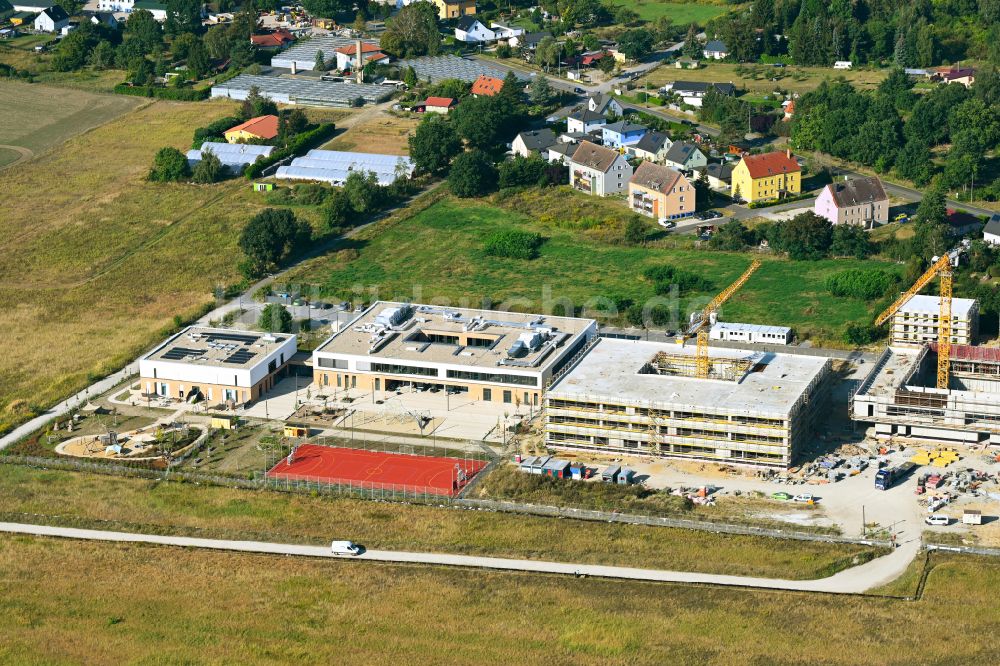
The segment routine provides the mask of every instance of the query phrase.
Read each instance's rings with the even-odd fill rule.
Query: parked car
[[[583,88],[579,87],[575,87],[572,91],[576,94],[585,94],[586,92]]]
[[[792,495],[786,492],[777,492],[772,494],[772,499],[786,501],[792,499]]]
[[[925,522],[927,525],[938,526],[946,526],[950,524],[950,518],[942,514],[933,514],[925,518]]]
[[[670,229],[676,227],[676,222],[669,220],[659,220],[658,225],[666,229]]]
[[[909,218],[908,214],[904,213],[900,213],[894,217],[892,221],[902,224],[908,222]]]
[[[714,210],[703,211],[704,217],[698,219],[710,220],[713,219],[718,219],[723,217],[723,214],[721,212]]]
[[[806,493],[800,493],[802,494],[797,494],[792,498],[794,502],[811,503],[816,503],[816,498],[812,494]]]

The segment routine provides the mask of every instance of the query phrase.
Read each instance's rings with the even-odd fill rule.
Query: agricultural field
[[[5,250],[0,259],[0,343],[5,351],[0,366],[0,432],[27,418],[41,406],[51,404],[86,386],[91,379],[123,365],[158,339],[176,318],[194,315],[210,301],[214,288],[237,282],[237,230],[264,202],[241,178],[210,186],[145,182],[154,153],[165,145],[188,149],[193,129],[234,110],[229,102],[189,103],[156,101],[69,140],[59,148],[6,173],[0,181],[0,197],[5,203],[5,214],[0,217],[0,232]]]
[[[0,125],[0,169],[20,160],[37,156],[79,134],[119,117],[146,102],[140,98],[112,95],[100,95],[80,91],[69,94],[63,89],[49,86],[11,81],[0,81],[0,116],[5,120]]]
[[[114,87],[125,79],[127,73],[122,70],[108,70],[100,71],[87,68],[77,71],[63,72],[52,70],[51,62],[55,54],[50,45],[54,40],[53,36],[42,34],[22,35],[12,40],[0,40],[0,63],[9,65],[19,70],[27,70],[32,74],[35,82],[50,85],[75,88],[81,90],[95,92],[111,92]],[[34,48],[39,45],[49,45],[50,49],[41,53],[35,52]]]
[[[1000,563],[993,559],[934,554],[922,597],[914,602],[896,598],[822,595],[599,580],[570,580],[548,576],[221,553],[138,545],[121,545],[25,537],[3,537],[0,550],[0,660],[11,663],[119,663],[154,662],[331,663],[349,654],[354,662],[367,664],[430,663],[475,664],[730,664],[991,663],[1000,646],[995,628],[1000,618],[995,600],[1000,584]],[[961,640],[928,640],[928,626],[961,635]]]
[[[748,92],[769,94],[778,89],[800,94],[814,90],[823,80],[843,77],[860,89],[874,89],[886,76],[889,70],[835,70],[831,68],[800,66],[775,67],[763,64],[744,65],[725,63],[712,63],[695,70],[680,70],[668,65],[659,67],[636,81],[638,87],[648,84],[657,87],[676,80],[733,83],[739,88],[745,88]]]
[[[380,113],[376,115],[367,115],[356,122],[340,122],[337,127],[346,126],[346,130],[324,145],[323,149],[399,155],[409,155],[408,139],[419,123],[419,118],[393,115],[386,113]]]
[[[697,2],[672,2],[664,0],[634,0],[630,3],[626,3],[630,8],[637,12],[642,20],[653,21],[662,16],[670,17],[674,25],[687,26],[693,23],[703,26],[707,21],[727,12],[729,8],[721,4],[712,4]]]
[[[615,243],[622,237],[606,239],[604,216],[628,217],[621,201],[602,201],[560,188],[543,192],[534,190],[496,204],[445,199],[407,219],[359,236],[341,252],[309,262],[288,278],[290,282],[319,283],[329,295],[349,300],[410,299],[419,302],[437,299],[456,305],[478,306],[485,300],[502,308],[549,313],[569,302],[581,314],[616,321],[608,299],[644,304],[654,295],[653,285],[642,275],[647,268],[667,264],[704,276],[712,288],[680,294],[680,316],[704,305],[715,294],[743,272],[751,260],[747,254],[716,252],[694,248],[690,238],[669,237],[639,247]],[[763,257],[764,265],[722,311],[721,317],[734,321],[792,326],[801,338],[810,337],[825,344],[838,344],[845,324],[870,318],[870,305],[859,300],[830,296],[824,283],[828,276],[848,268],[890,266],[884,262],[843,259],[803,262]],[[542,234],[540,256],[531,260],[487,258],[482,245],[487,235],[500,229],[518,229]],[[648,223],[651,238],[659,233]]]
[[[565,520],[509,514],[310,496],[305,494],[246,490],[182,483],[170,483],[60,471],[47,471],[0,463],[0,518],[74,526],[114,528],[242,539],[248,538],[320,545],[339,533],[373,548],[509,556],[735,574],[806,579],[826,576],[878,552],[870,547],[724,535],[679,529]]]

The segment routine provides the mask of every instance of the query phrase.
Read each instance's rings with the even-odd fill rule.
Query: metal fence
[[[955,553],[970,554],[996,557],[1000,557],[1000,548],[993,548],[966,546],[959,546],[932,544],[925,544],[926,549],[930,551],[957,552]]]

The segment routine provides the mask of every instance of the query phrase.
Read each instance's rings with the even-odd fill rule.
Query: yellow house
[[[464,16],[476,14],[476,4],[475,0],[432,0],[439,10],[439,18],[443,20],[449,19],[460,18]]]
[[[259,139],[268,140],[273,139],[278,135],[279,123],[278,117],[274,115],[266,115],[258,117],[252,118],[241,124],[231,128],[224,133],[226,139],[228,143],[239,143],[254,139]]]
[[[799,194],[801,190],[801,168],[789,151],[776,151],[759,155],[745,155],[732,172],[731,193],[732,198],[748,202],[765,201]]]

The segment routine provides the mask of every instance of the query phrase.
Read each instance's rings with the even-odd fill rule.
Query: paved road
[[[891,554],[823,579],[801,581],[611,566],[435,553],[369,550],[359,556],[343,559],[446,566],[567,575],[581,575],[606,578],[658,582],[689,583],[738,587],[852,594],[860,593],[889,582],[901,575],[919,551],[920,543],[916,540],[904,544]],[[9,533],[127,543],[141,543],[216,550],[323,558],[336,558],[327,547],[250,541],[237,541],[145,534],[9,523],[0,523],[0,531]]]

